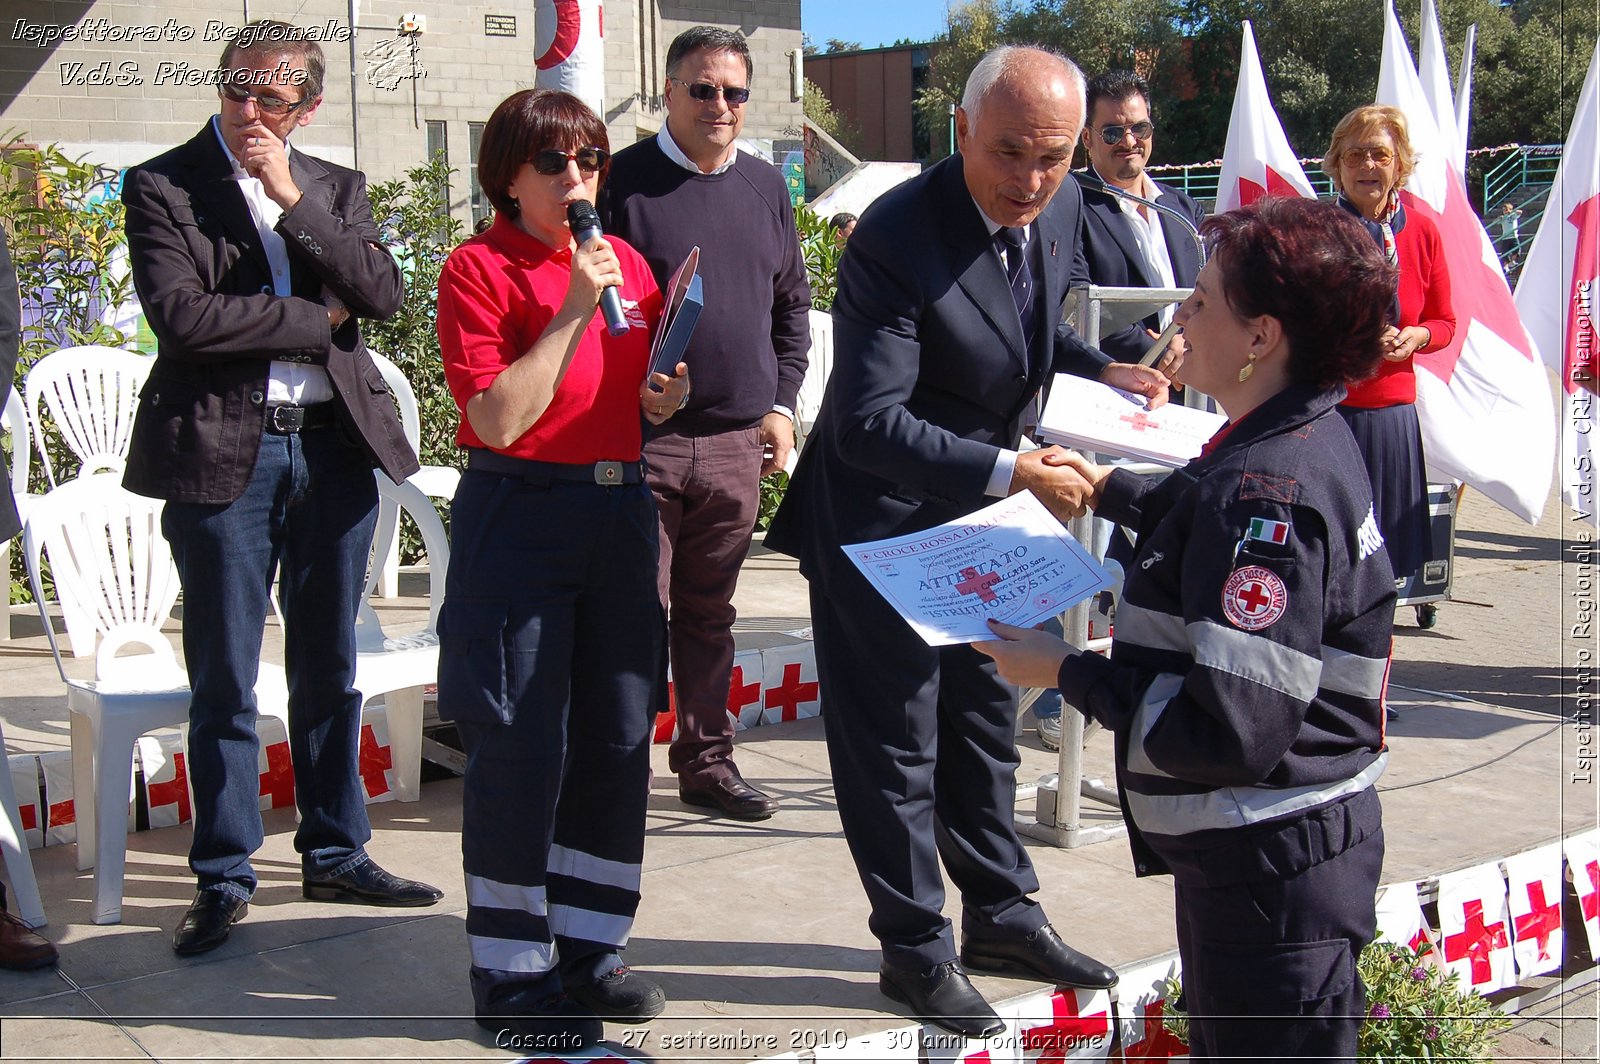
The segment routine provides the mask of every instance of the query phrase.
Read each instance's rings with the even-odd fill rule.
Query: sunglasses
[[[1395,156],[1393,152],[1386,148],[1380,147],[1352,147],[1344,150],[1340,153],[1340,159],[1345,165],[1357,166],[1369,159],[1378,166],[1386,166],[1393,162]]]
[[[273,115],[284,115],[292,112],[303,106],[308,100],[288,101],[276,97],[251,93],[236,85],[224,84],[218,87],[220,92],[228,100],[241,105],[253,100],[262,112]]]
[[[596,173],[607,164],[610,154],[606,149],[590,146],[570,153],[557,149],[545,149],[536,153],[531,162],[537,173],[546,176],[554,176],[564,173],[568,167],[569,162],[575,160],[581,173]]]
[[[747,102],[751,95],[749,87],[719,86],[701,82],[689,82],[673,77],[670,79],[684,86],[689,96],[698,102],[710,102],[720,94],[730,107],[739,106]]]
[[[1153,134],[1155,128],[1152,122],[1142,121],[1129,125],[1113,124],[1104,126],[1097,132],[1106,145],[1115,145],[1123,141],[1126,135],[1131,132],[1136,140],[1143,142],[1149,140]]]

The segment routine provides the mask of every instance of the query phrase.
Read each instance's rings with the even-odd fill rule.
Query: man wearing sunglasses
[[[1155,128],[1151,118],[1148,84],[1130,71],[1111,71],[1091,79],[1086,90],[1090,118],[1081,136],[1089,158],[1089,171],[1077,174],[1084,189],[1085,221],[1083,247],[1090,282],[1099,286],[1168,288],[1192,287],[1201,266],[1194,236],[1178,220],[1105,191],[1107,185],[1178,210],[1199,224],[1205,212],[1186,194],[1152,179],[1145,171],[1152,151]],[[1173,315],[1171,307],[1100,340],[1101,349],[1119,361],[1139,362]],[[1179,369],[1185,348],[1181,334],[1174,338],[1157,367],[1170,375]]]
[[[136,414],[124,483],[131,492],[166,500],[161,528],[173,551],[184,591],[183,645],[191,688],[188,770],[194,796],[190,864],[200,888],[172,938],[175,952],[187,956],[216,948],[244,914],[258,881],[249,859],[262,840],[254,693],[268,593],[276,576],[284,624],[290,743],[300,824],[296,834],[305,898],[391,906],[433,905],[443,894],[432,886],[391,876],[365,854],[371,832],[358,772],[361,697],[354,689],[355,623],[376,516],[375,466],[398,483],[418,468],[393,404],[363,343],[356,318],[384,319],[398,310],[404,292],[398,266],[382,245],[361,174],[289,149],[289,136],[311,121],[321,102],[324,62],[321,47],[287,24],[263,21],[246,26],[224,52],[218,73],[219,113],[191,141],[128,171],[123,192],[133,280],[159,349]]]
[[[786,184],[775,167],[737,150],[754,74],[748,45],[739,33],[702,25],[682,32],[667,49],[666,124],[656,136],[619,151],[613,160],[600,205],[607,234],[619,235],[644,255],[663,289],[691,249],[698,245],[706,305],[684,356],[695,382],[686,408],[654,432],[643,448],[661,522],[658,588],[669,613],[669,654],[675,687],[678,733],[668,756],[684,802],[745,821],[770,818],[778,803],[744,781],[732,759],[733,729],[727,706],[734,652],[732,596],[757,516],[760,477],[784,468],[794,445],[793,409],[808,364],[810,295]]]

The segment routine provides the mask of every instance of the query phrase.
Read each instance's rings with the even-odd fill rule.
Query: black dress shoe
[[[528,992],[503,996],[492,1005],[477,1009],[474,1022],[494,1035],[496,1047],[519,1050],[519,1054],[549,1054],[562,1056],[602,1041],[604,1036],[603,1021],[563,993],[536,998]]]
[[[180,955],[193,955],[209,951],[219,946],[228,938],[232,925],[247,914],[248,904],[245,900],[225,891],[207,889],[199,891],[174,932],[173,951]]]
[[[880,966],[879,989],[885,996],[908,1007],[914,1017],[966,1038],[983,1038],[997,1034],[1004,1029],[1004,1024],[989,1004],[974,987],[956,962],[950,961],[922,971],[897,968],[885,963]]]
[[[705,786],[692,786],[680,780],[679,789],[680,799],[687,804],[718,809],[728,816],[738,819],[752,821],[768,819],[778,810],[778,803],[750,785],[736,772],[717,779]]]
[[[390,907],[416,907],[433,905],[443,897],[443,892],[437,888],[422,882],[397,878],[369,859],[339,875],[323,879],[303,879],[303,897],[318,901],[339,901]]]
[[[1046,924],[1027,937],[983,938],[963,936],[961,959],[963,964],[976,971],[1038,977],[1057,986],[1091,989],[1108,989],[1116,985],[1119,977],[1113,969],[1065,944],[1051,926]]]
[[[594,1016],[624,1024],[639,1024],[647,1022],[662,1012],[667,1000],[660,986],[622,965],[615,968],[591,983],[567,986],[568,996]]]

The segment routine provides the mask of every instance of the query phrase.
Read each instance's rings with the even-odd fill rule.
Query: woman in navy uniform
[[[1336,408],[1348,385],[1376,367],[1396,275],[1355,219],[1331,204],[1271,197],[1205,222],[1211,258],[1177,315],[1190,345],[1185,379],[1216,399],[1230,420],[1198,458],[1160,482],[1070,457],[1095,487],[1096,512],[1139,530],[1137,559],[1129,566],[1110,659],[1079,652],[1046,633],[995,624],[1001,642],[977,644],[1013,683],[1059,687],[1066,701],[1115,732],[1120,797],[1139,875],[1172,873],[1193,1059],[1352,1059],[1366,1003],[1355,960],[1375,933],[1374,899],[1383,857],[1380,803],[1373,785],[1385,766],[1381,705],[1392,632],[1394,589],[1360,452]]]

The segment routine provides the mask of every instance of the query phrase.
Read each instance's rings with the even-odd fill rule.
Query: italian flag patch
[[[1269,520],[1261,518],[1253,518],[1250,522],[1246,536],[1247,540],[1263,541],[1277,545],[1286,544],[1292,527],[1288,522]]]

